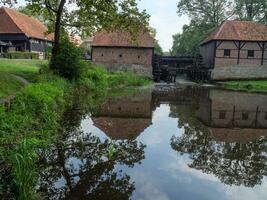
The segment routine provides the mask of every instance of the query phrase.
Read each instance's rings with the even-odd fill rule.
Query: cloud
[[[150,19],[150,26],[151,26],[157,30],[157,38],[164,51],[168,51],[172,46],[172,41],[173,43],[172,37],[175,33],[182,32],[182,28],[184,24],[188,24],[189,20],[187,16],[183,16],[179,17],[177,13],[177,5],[178,1],[176,0],[142,0],[139,4],[139,9],[144,10],[142,9],[146,9],[148,14],[150,14],[151,18]]]

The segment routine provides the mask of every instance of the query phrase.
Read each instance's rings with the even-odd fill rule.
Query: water
[[[88,113],[84,117],[80,117],[78,110],[72,112],[70,119],[73,123],[60,143],[53,148],[44,153],[43,163],[44,169],[41,174],[39,190],[49,199],[105,199],[162,200],[191,199],[206,200],[213,199],[238,199],[242,200],[261,199],[266,199],[267,191],[267,139],[267,95],[236,92],[214,89],[186,87],[188,88],[176,88],[139,91],[132,95],[107,99],[101,107]]]

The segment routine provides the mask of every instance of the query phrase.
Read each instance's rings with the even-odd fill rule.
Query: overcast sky
[[[168,51],[171,48],[172,44],[172,36],[176,33],[181,32],[184,24],[188,24],[190,20],[186,17],[188,16],[183,16],[179,17],[177,14],[177,5],[179,0],[141,0],[139,3],[139,8],[143,10],[144,9],[146,9],[148,14],[150,14],[151,18],[150,19],[150,25],[157,30],[157,38],[164,51]]]
[[[148,14],[151,16],[150,21],[150,25],[157,30],[157,38],[164,51],[168,51],[171,48],[172,44],[172,35],[176,33],[181,32],[182,30],[183,25],[189,23],[189,19],[185,16],[183,16],[179,17],[176,12],[177,10],[177,5],[179,0],[137,0],[139,5],[139,9],[142,10],[146,9]],[[23,0],[18,0],[18,3],[21,5],[25,3],[25,1]]]

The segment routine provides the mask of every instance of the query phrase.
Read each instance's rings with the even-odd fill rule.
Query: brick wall
[[[261,64],[261,59],[262,53],[261,49],[257,43],[258,42],[247,42],[240,51],[239,65],[237,61],[238,59],[238,50],[233,41],[225,41],[220,44],[216,51],[215,67],[212,73],[212,80],[220,80],[243,79],[258,79],[267,78],[267,52],[265,49],[264,61],[262,66]],[[224,57],[224,49],[230,49],[231,53],[230,57]],[[254,50],[254,58],[248,58],[248,50]]]
[[[131,48],[109,47],[93,47],[92,56],[92,60],[95,64],[99,64],[103,65],[110,71],[132,71],[139,74],[145,75],[152,76],[152,65],[153,49],[143,48]]]
[[[220,44],[216,51],[215,66],[215,68],[222,67],[229,67],[237,65],[238,54],[238,50],[233,41],[225,41]],[[262,52],[257,42],[248,42],[241,48],[240,53],[239,64],[243,66],[260,66],[261,64],[261,60]],[[230,49],[231,53],[230,57],[224,57],[224,49]],[[248,50],[254,50],[254,58],[248,58],[247,56]],[[266,50],[265,57],[267,60],[267,52]],[[266,60],[265,63],[267,62]]]

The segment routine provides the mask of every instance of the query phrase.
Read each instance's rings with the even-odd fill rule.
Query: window
[[[248,50],[247,58],[248,57],[254,57],[254,50]]]
[[[122,54],[120,54],[119,56],[121,59],[122,55]]]
[[[219,112],[219,119],[225,119],[226,117],[226,113],[224,111],[220,111],[222,112]]]
[[[267,112],[265,112],[265,120],[267,120]]]
[[[138,59],[140,59],[140,55],[139,54]]]
[[[225,49],[224,52],[224,56],[226,57],[230,57],[231,54],[231,50],[229,49]]]
[[[102,57],[105,55],[101,54]]]
[[[247,120],[248,118],[248,113],[242,113],[242,120]]]

